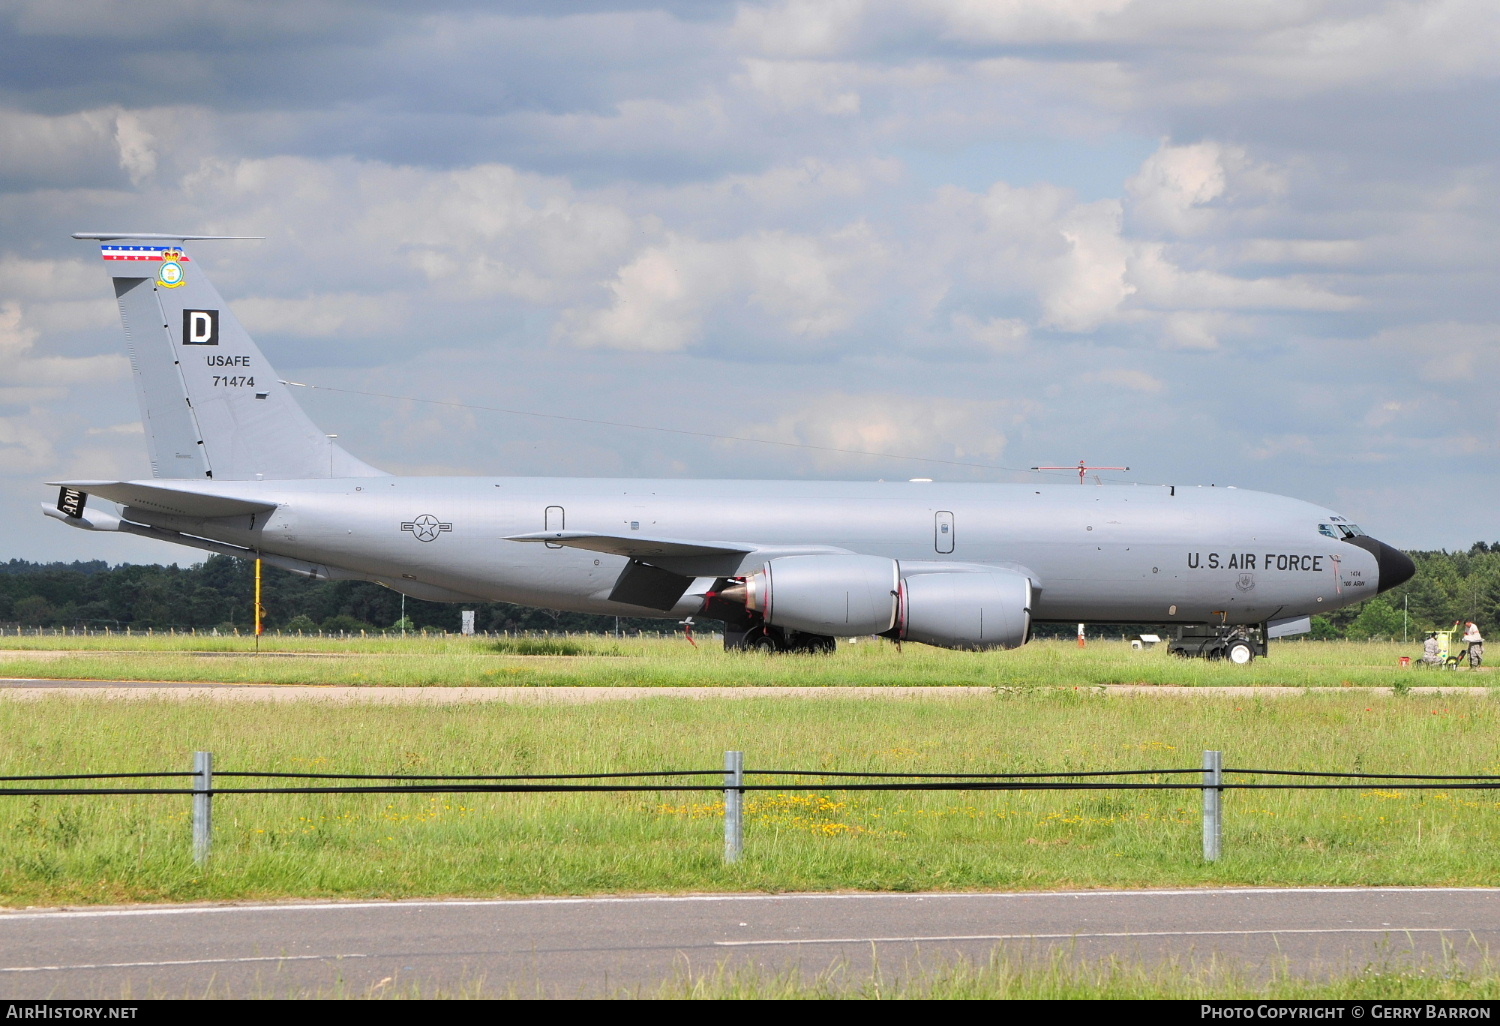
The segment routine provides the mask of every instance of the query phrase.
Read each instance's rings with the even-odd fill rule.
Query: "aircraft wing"
[[[213,518],[239,516],[270,511],[276,508],[276,503],[203,493],[141,482],[99,481],[73,481],[69,482],[50,482],[53,486],[71,489],[129,506],[171,515],[199,518]]]
[[[757,550],[754,544],[692,541],[645,537],[633,533],[629,535],[610,535],[593,532],[560,530],[536,532],[511,536],[505,540],[521,542],[542,542],[569,547],[584,549],[648,561],[662,557],[684,557],[744,555]]]
[[[622,556],[688,577],[737,575],[747,560],[753,561],[758,569],[760,560],[785,555],[847,553],[847,549],[823,545],[769,545],[749,542],[703,541],[642,536],[634,532],[619,535],[577,530],[559,530],[528,533],[506,537],[508,541],[543,543]]]

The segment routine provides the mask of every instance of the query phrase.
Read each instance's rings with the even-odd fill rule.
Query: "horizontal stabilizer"
[[[127,240],[138,241],[174,241],[179,242],[202,241],[260,240],[265,237],[201,235],[161,233],[78,232],[72,233],[71,237],[78,240],[115,241]]]
[[[52,483],[57,486],[72,489],[124,505],[164,514],[197,518],[213,518],[241,516],[275,510],[275,503],[184,490],[147,482],[74,481]]]

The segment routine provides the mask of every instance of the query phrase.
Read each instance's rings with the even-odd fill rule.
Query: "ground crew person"
[[[1424,643],[1424,653],[1421,657],[1423,664],[1430,666],[1438,666],[1442,664],[1443,660],[1440,643],[1435,632],[1429,632]]]
[[[1474,622],[1465,622],[1462,638],[1467,647],[1467,653],[1471,667],[1478,668],[1482,663],[1484,652],[1483,639],[1479,630]]]

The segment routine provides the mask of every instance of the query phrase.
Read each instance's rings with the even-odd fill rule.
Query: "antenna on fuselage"
[[[1084,460],[1080,460],[1076,467],[1068,466],[1034,466],[1029,469],[1036,471],[1074,470],[1078,472],[1080,485],[1086,484],[1086,475],[1092,471],[1113,470],[1128,471],[1132,468],[1125,466],[1088,466]],[[1103,484],[1096,474],[1096,483]]]

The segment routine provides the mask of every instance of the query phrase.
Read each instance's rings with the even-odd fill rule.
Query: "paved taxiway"
[[[1282,962],[1297,975],[1355,971],[1371,964],[1416,964],[1440,958],[1445,946],[1463,960],[1477,963],[1500,937],[1500,889],[1347,888],[1042,893],[725,895],[564,899],[149,907],[0,913],[0,998],[332,994],[414,986],[429,994],[482,987],[488,993],[561,996],[601,995],[649,988],[676,974],[749,964],[815,973],[839,962],[860,973],[877,957],[887,979],[924,962],[964,955],[982,959],[998,945],[1027,958],[1061,948],[1077,958],[1117,957],[1143,961],[1226,959],[1259,974]]]

